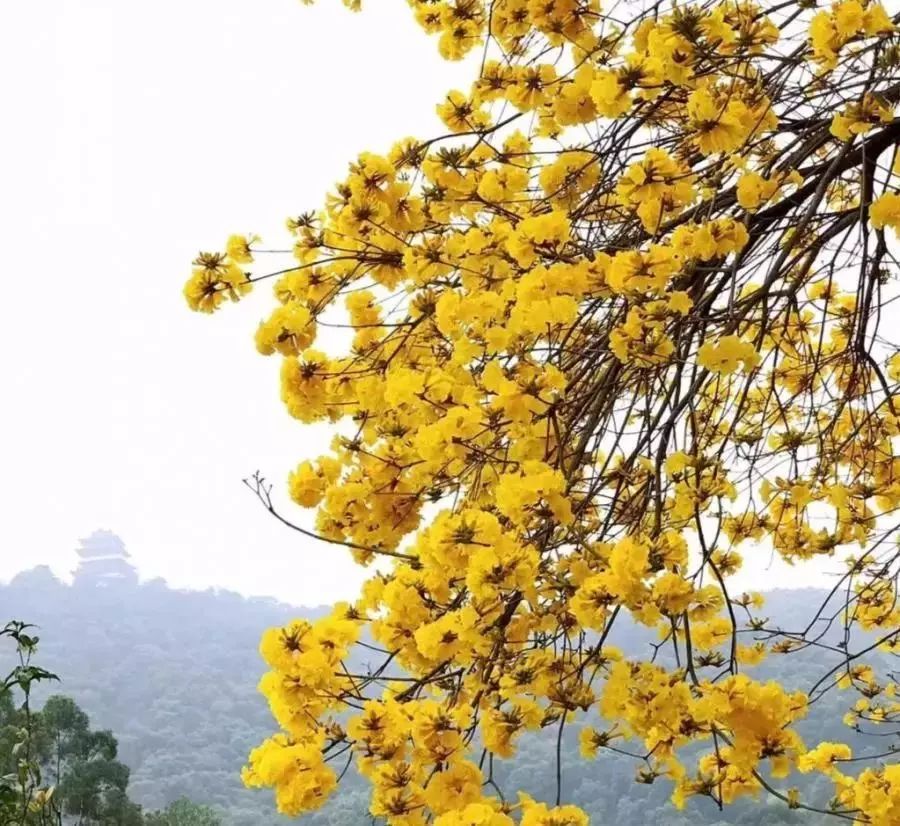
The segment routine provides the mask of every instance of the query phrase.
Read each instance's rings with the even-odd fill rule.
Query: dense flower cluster
[[[900,651],[896,579],[900,563],[891,515],[900,505],[900,356],[878,325],[894,297],[900,205],[894,161],[900,139],[897,25],[879,3],[844,0],[816,11],[803,3],[774,3],[770,11],[748,0],[628,4],[606,15],[597,0],[409,0],[416,18],[448,60],[482,51],[472,88],[448,93],[436,108],[449,133],[428,141],[404,138],[385,154],[362,153],[320,211],[289,219],[295,262],[275,273],[275,307],[256,334],[259,351],[282,356],[281,398],[296,419],[337,423],[330,453],[301,463],[288,480],[292,500],[315,511],[316,534],[348,549],[362,566],[382,558],[357,601],[312,624],[302,621],[266,633],[261,650],[271,670],[261,684],[282,731],[252,752],[245,781],[275,788],[279,809],[292,815],[319,807],[334,789],[344,763],[352,759],[373,785],[371,812],[394,826],[582,826],[588,818],[559,792],[556,801],[504,797],[493,781],[494,760],[512,756],[521,733],[602,719],[581,733],[582,753],[590,759],[623,737],[639,742],[639,780],[669,779],[676,805],[702,794],[721,804],[766,790],[796,809],[823,807],[778,784],[795,770],[823,772],[835,782],[834,811],[876,826],[900,823],[900,769],[855,763],[844,744],[805,745],[793,727],[823,691],[840,686],[860,696],[847,722],[887,727],[900,721],[895,683],[863,665],[868,650]],[[730,583],[758,542],[793,564],[828,557],[844,570],[834,591],[847,597],[835,620],[846,628],[845,661],[804,694],[743,673],[766,656],[819,644],[816,633],[768,628],[757,595],[735,593]],[[235,235],[222,253],[201,253],[184,293],[193,309],[210,312],[251,289],[259,239]],[[607,642],[616,620],[625,617],[657,629],[677,665],[627,659]],[[347,668],[348,652],[361,643],[381,662],[362,674]],[[350,328],[340,352],[327,352],[321,329]],[[699,759],[687,760],[681,749],[699,742],[707,746]],[[271,506],[268,487],[257,479],[256,491]]]

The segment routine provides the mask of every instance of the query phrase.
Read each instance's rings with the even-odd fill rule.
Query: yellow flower
[[[578,807],[571,805],[549,807],[543,803],[536,803],[532,801],[526,801],[523,807],[523,815],[519,826],[588,826],[589,822],[587,814]]]
[[[439,815],[449,811],[463,809],[480,801],[483,776],[478,766],[468,760],[460,760],[452,763],[442,771],[436,773],[430,780],[425,790],[425,800],[431,810]]]
[[[842,113],[835,115],[831,123],[830,130],[831,134],[846,142],[856,135],[867,134],[874,126],[891,122],[893,115],[892,109],[876,97],[870,94],[866,94],[861,102],[848,104]]]
[[[856,0],[845,0],[832,5],[830,11],[821,11],[814,16],[810,25],[810,41],[813,48],[814,57],[827,71],[836,68],[839,53],[845,45],[858,36],[871,36],[891,33],[896,28],[880,3],[871,3],[866,6]]]
[[[289,489],[291,497],[297,504],[303,507],[314,507],[320,503],[328,485],[336,480],[340,472],[340,464],[330,456],[320,458],[318,468],[308,461],[302,462],[289,476]]]
[[[216,310],[226,298],[236,302],[250,291],[252,285],[245,274],[233,261],[229,261],[224,254],[202,253],[195,259],[193,273],[184,288],[185,299],[192,310],[210,313]]]
[[[871,203],[869,210],[869,218],[873,226],[877,229],[882,229],[888,225],[895,233],[900,234],[900,193],[889,192],[881,196]]]
[[[495,806],[480,802],[468,804],[464,809],[444,813],[435,819],[434,826],[515,826],[514,821],[507,815],[497,810]]]
[[[646,251],[635,250],[617,253],[612,260],[607,277],[607,283],[612,290],[618,293],[658,294],[663,293],[670,279],[679,270],[679,263],[672,248],[664,245],[653,245]]]
[[[737,199],[740,206],[749,211],[753,211],[772,198],[779,188],[779,182],[775,179],[767,180],[757,173],[753,172],[745,172],[740,178],[737,184]]]
[[[486,128],[490,122],[490,117],[477,107],[475,103],[467,98],[462,92],[454,90],[447,94],[445,102],[436,106],[437,114],[445,125],[453,132],[469,132],[476,131]]]
[[[308,309],[303,303],[292,301],[275,308],[268,320],[260,324],[256,334],[256,346],[260,353],[267,355],[278,352],[284,355],[297,355],[311,344],[315,337],[316,326]]]
[[[818,771],[824,773],[829,773],[833,771],[835,762],[841,760],[849,760],[852,756],[852,750],[845,744],[839,743],[821,742],[813,749],[800,756],[798,763],[798,769],[802,772],[807,773],[813,771]]]
[[[624,115],[632,107],[632,99],[629,88],[621,81],[625,80],[617,72],[606,70],[600,70],[596,74],[590,88],[590,95],[599,113],[604,116],[614,118]]]
[[[483,720],[482,727],[485,748],[499,757],[511,757],[515,752],[514,742],[524,731],[539,728],[544,713],[535,702],[524,699],[516,699],[503,708],[493,710],[486,714]]]
[[[715,342],[706,342],[699,349],[697,355],[697,364],[716,373],[729,374],[735,372],[742,364],[745,370],[750,370],[758,364],[760,359],[759,354],[752,344],[744,341],[736,335],[727,335]]]
[[[228,239],[226,246],[226,252],[230,259],[235,262],[240,264],[253,262],[253,257],[251,249],[252,244],[260,241],[259,237],[254,235],[249,236],[241,235],[231,235]]]
[[[722,152],[730,152],[742,145],[751,134],[747,126],[750,116],[746,106],[739,100],[727,100],[720,103],[705,89],[698,89],[689,96],[687,104],[687,112],[690,122],[690,128],[698,135],[695,139],[699,151],[706,155]]]
[[[531,266],[540,254],[553,255],[570,239],[571,223],[565,212],[561,210],[554,210],[546,214],[529,217],[521,221],[509,241],[509,251],[521,266]]]

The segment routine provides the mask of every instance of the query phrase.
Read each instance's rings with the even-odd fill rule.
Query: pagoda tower
[[[128,584],[135,585],[138,579],[136,570],[129,561],[130,557],[121,539],[109,530],[96,530],[89,536],[80,540],[80,547],[75,550],[81,560],[74,574],[74,583],[80,585],[92,585],[98,587],[105,587]]]

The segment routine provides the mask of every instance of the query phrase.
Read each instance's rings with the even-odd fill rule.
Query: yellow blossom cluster
[[[822,743],[808,751],[795,726],[823,691],[836,685],[860,695],[846,722],[887,726],[900,722],[895,682],[864,663],[868,650],[900,651],[895,512],[900,506],[900,345],[880,323],[896,295],[895,237],[900,228],[897,24],[879,3],[844,0],[819,9],[737,0],[656,3],[606,14],[597,0],[409,0],[414,16],[448,60],[479,52],[472,85],[437,97],[436,112],[447,133],[427,140],[405,138],[383,153],[362,152],[319,209],[287,220],[293,259],[252,273],[264,255],[256,236],[231,236],[222,252],[199,254],[184,294],[192,309],[210,313],[271,276],[275,302],[256,332],[257,350],[281,359],[280,399],[298,422],[329,422],[335,431],[327,452],[300,460],[287,482],[292,502],[314,511],[304,529],[371,570],[358,598],[312,624],[301,619],[265,633],[260,650],[270,670],[260,683],[281,731],[252,752],[244,781],[274,789],[279,810],[294,815],[322,806],[349,760],[372,786],[370,813],[393,826],[583,826],[588,820],[559,787],[555,802],[499,793],[491,767],[515,754],[523,734],[602,719],[581,731],[581,754],[592,759],[620,740],[632,740],[642,783],[665,778],[676,806],[699,794],[722,804],[768,792],[794,808],[819,808],[781,785],[796,771],[824,773],[835,785],[835,812],[873,826],[900,823],[900,777],[893,766],[857,764],[843,743]],[[784,631],[760,616],[761,597],[735,591],[734,577],[773,554],[792,566],[827,558],[841,574],[843,647],[827,646],[812,630]],[[839,660],[807,694],[745,673],[768,656],[816,646]],[[625,620],[653,629],[675,664],[627,657],[608,642],[614,626]],[[250,486],[274,513],[270,487],[258,476]],[[362,648],[371,664],[360,670],[352,654]]]

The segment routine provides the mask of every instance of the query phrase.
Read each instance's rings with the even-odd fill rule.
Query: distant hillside
[[[185,794],[228,811],[230,823],[249,825],[263,823],[273,808],[268,794],[245,791],[238,775],[249,749],[272,729],[270,713],[255,687],[264,667],[256,652],[261,629],[298,615],[298,610],[267,599],[249,599],[224,591],[191,592],[170,590],[161,579],[138,585],[136,577],[110,580],[82,574],[70,587],[60,582],[44,567],[17,576],[8,586],[0,586],[0,616],[25,619],[40,626],[40,664],[61,676],[62,684],[51,689],[71,696],[87,711],[96,727],[111,729],[119,739],[121,760],[133,769],[129,795],[147,808],[159,808]],[[303,609],[305,617],[322,613],[314,609]]]
[[[294,616],[321,616],[325,608],[295,608],[267,599],[249,599],[224,591],[191,592],[171,590],[161,579],[140,584],[121,554],[85,556],[72,586],[59,582],[46,567],[33,569],[0,586],[0,617],[23,619],[40,625],[42,665],[60,674],[64,682],[53,689],[72,696],[90,715],[95,727],[111,728],[120,741],[120,758],[133,769],[130,796],[145,807],[158,808],[183,795],[219,808],[231,826],[258,826],[286,822],[274,814],[270,794],[244,790],[238,775],[249,749],[271,732],[273,724],[263,698],[255,691],[263,666],[256,651],[261,630]],[[652,823],[672,826],[785,824],[831,822],[787,811],[782,805],[753,807],[743,804],[720,814],[708,800],[694,801],[688,811],[679,814],[667,801],[671,788],[662,780],[650,786],[633,784],[635,765],[627,759],[607,756],[588,764],[577,757],[577,731],[567,734],[564,752],[571,755],[565,777],[567,793],[592,813],[594,823]],[[495,775],[510,782],[508,788],[525,788],[541,799],[555,794],[553,766],[555,746],[544,738],[527,743],[518,759]],[[315,826],[363,826],[370,822],[361,785],[351,777],[349,785],[325,810],[301,821]],[[823,672],[824,660],[819,654],[772,658],[754,673],[760,677],[775,676],[794,688],[807,685]],[[808,741],[853,736],[840,722],[840,715],[852,696],[835,692],[803,726]],[[799,624],[823,595],[814,591],[771,592],[766,611],[787,627]],[[624,626],[614,643],[632,652],[644,651],[651,637],[642,630]],[[818,778],[815,793],[820,800],[828,798],[828,783]],[[873,748],[872,743],[859,743],[861,749]]]

